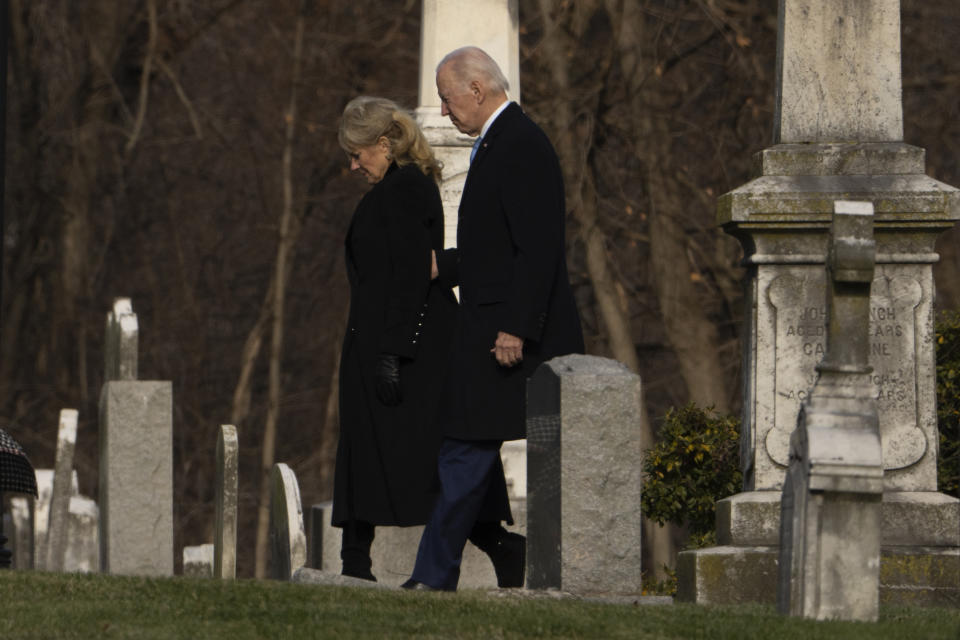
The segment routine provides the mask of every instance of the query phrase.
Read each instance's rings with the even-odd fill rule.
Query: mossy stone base
[[[677,572],[678,584],[677,601],[701,604],[738,604],[749,603],[776,604],[779,548],[770,546],[747,547],[720,546],[682,552],[678,555]],[[881,550],[880,577],[880,604],[885,605],[944,606],[960,607],[960,548],[914,547],[886,547]]]
[[[930,606],[943,606],[960,607],[960,548],[914,547],[891,547],[882,550],[880,568],[880,604]]]

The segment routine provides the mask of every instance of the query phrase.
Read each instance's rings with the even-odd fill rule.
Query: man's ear
[[[483,87],[479,81],[474,80],[469,83],[469,88],[477,103],[480,104],[484,101],[485,97],[485,93]]]

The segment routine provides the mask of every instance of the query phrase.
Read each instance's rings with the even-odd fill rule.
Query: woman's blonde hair
[[[388,138],[390,145],[390,157],[400,166],[413,163],[417,165],[424,174],[439,182],[441,178],[442,165],[434,156],[431,148],[422,132],[410,113],[388,99],[378,97],[360,96],[350,101],[344,109],[338,135],[339,142],[342,148],[349,153],[356,152],[359,148],[374,145],[382,136]]]

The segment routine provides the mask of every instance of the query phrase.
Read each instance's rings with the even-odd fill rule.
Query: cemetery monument
[[[937,436],[933,323],[935,240],[960,218],[958,190],[924,175],[924,150],[903,143],[900,62],[900,0],[837,2],[830,0],[780,0],[774,145],[756,154],[757,178],[718,199],[718,222],[743,245],[747,270],[741,458],[744,475],[744,491],[717,503],[717,547],[681,553],[678,559],[678,599],[706,603],[771,601],[776,592],[781,496],[797,414],[816,380],[815,367],[826,352],[826,262],[833,201],[852,200],[873,203],[876,258],[869,313],[869,360],[872,392],[877,402],[883,473],[880,584],[880,602],[931,603],[960,601],[960,501],[937,492]]]

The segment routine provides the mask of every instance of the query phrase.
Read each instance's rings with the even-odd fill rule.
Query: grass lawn
[[[81,638],[224,638],[231,640],[259,638],[522,638],[653,638],[810,639],[821,638],[866,639],[960,640],[960,610],[907,608],[883,609],[879,623],[814,622],[783,617],[767,606],[706,607],[680,604],[662,605],[607,604],[546,596],[533,598],[528,592],[464,591],[454,594],[320,586],[249,580],[229,582],[181,578],[156,579],[32,572],[0,571],[0,636],[1,640]]]

